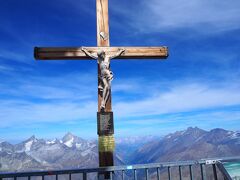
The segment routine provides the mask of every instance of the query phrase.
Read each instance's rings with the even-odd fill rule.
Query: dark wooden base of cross
[[[113,166],[114,164],[114,156],[113,152],[99,152],[99,166],[102,167]],[[101,179],[100,175],[101,176],[105,176],[103,177],[101,178],[103,179],[110,179],[110,173],[106,173],[106,172],[102,174],[100,172],[99,176],[99,179]]]
[[[104,50],[104,52],[115,54],[120,48],[126,50],[116,59],[164,59],[168,57],[168,51],[167,47],[110,47],[109,36],[108,0],[96,0],[97,18],[97,43],[98,47],[84,47],[91,53],[95,53],[99,50]],[[98,131],[99,165],[100,167],[113,166],[114,164],[114,156],[113,154],[115,146],[114,136],[113,111],[112,113],[111,88],[109,95],[104,111],[101,110],[102,92],[98,89],[98,111],[97,115],[98,127]],[[81,47],[44,47],[40,48],[36,47],[34,50],[34,55],[35,59],[40,60],[53,60],[57,59],[62,60],[68,59],[77,60],[81,60],[92,59],[88,56],[82,51]],[[106,173],[98,175],[103,176],[104,176],[98,179],[110,179],[110,173]],[[100,69],[98,64],[98,87],[101,83],[100,74],[101,74]]]
[[[100,167],[113,166],[114,164],[114,150],[115,146],[114,135],[114,129],[113,112],[106,112],[101,111],[97,113],[97,132],[99,136],[98,140],[99,158],[99,165]],[[106,172],[103,174],[99,174],[99,176],[105,176],[102,178],[99,177],[99,179],[109,179],[110,177],[110,173]],[[109,106],[107,106],[108,108],[109,111]]]
[[[99,164],[102,168],[103,167],[109,166],[110,163],[112,167],[114,164],[113,152],[99,152]]]

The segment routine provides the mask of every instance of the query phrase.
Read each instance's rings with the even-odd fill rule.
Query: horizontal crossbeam
[[[164,59],[168,57],[168,48],[166,47],[83,47],[89,50],[88,51],[92,53],[96,52],[100,50],[103,50],[110,54],[114,54],[121,48],[125,49],[125,52],[120,56],[116,58],[119,59]],[[69,59],[72,60],[83,60],[92,59],[84,53],[81,49],[81,47],[35,47],[34,52],[35,59],[40,60],[56,60],[54,59],[65,60]]]

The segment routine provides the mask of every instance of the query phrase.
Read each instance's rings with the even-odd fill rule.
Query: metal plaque
[[[98,112],[97,115],[97,121],[98,131],[98,135],[109,135],[114,134],[113,116],[113,112]]]

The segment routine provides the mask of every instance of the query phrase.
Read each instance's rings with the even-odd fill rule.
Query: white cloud
[[[124,4],[120,2],[115,2],[114,7],[115,5],[114,11],[115,13],[125,17],[128,23],[134,28],[138,31],[150,32],[153,31],[159,32],[158,31],[174,30],[178,28],[192,28],[198,31],[203,32],[207,32],[211,31],[216,32],[230,30],[240,28],[239,20],[240,18],[240,2],[235,0],[222,1],[214,0],[210,1],[204,0],[195,0],[191,1],[187,0],[146,0],[134,4],[138,5],[133,9],[128,7],[124,7]]]
[[[240,105],[240,96],[239,91],[240,87],[233,84],[234,85],[225,84],[228,86],[214,87],[209,85],[198,83],[200,84],[194,83],[196,84],[185,84],[171,87],[168,92],[161,92],[152,96],[146,94],[146,98],[136,101],[130,102],[124,103],[126,102],[119,102],[114,105],[114,109],[116,110],[117,116],[122,117],[136,117],[145,115],[153,115],[170,113],[185,112],[196,110],[229,106]]]
[[[84,104],[74,103],[33,103],[25,101],[20,101],[14,100],[16,101],[0,101],[0,108],[1,110],[0,115],[1,123],[0,127],[7,127],[18,124],[25,125],[37,123],[42,122],[40,123],[51,122],[57,122],[72,121],[76,120],[81,121],[92,119],[96,116],[97,107],[96,109],[97,103],[93,102],[85,102]]]
[[[130,79],[132,78],[121,79],[117,78],[118,79],[114,79],[112,86],[112,91],[113,93],[122,92],[135,92],[135,93],[141,89],[142,88],[141,83],[144,80],[139,78],[138,79],[134,78]]]
[[[1,85],[1,93],[9,96],[0,101],[0,110],[1,127],[11,126],[17,123],[25,124],[29,124],[45,122],[51,122],[95,120],[97,109],[97,91],[95,74],[89,73],[83,74],[74,73],[56,77],[32,77],[25,80],[16,78],[15,84],[15,88],[11,87],[14,82],[9,82]],[[147,116],[180,113],[230,106],[240,105],[239,80],[231,80],[223,82],[210,82],[195,80],[188,81],[184,80],[174,81],[170,82],[166,81],[155,82],[151,81],[145,81],[142,79],[129,79],[125,81],[118,79],[114,84],[115,91],[113,99],[113,110],[117,119],[142,119],[143,116]],[[148,118],[154,123],[157,119]],[[135,98],[128,98],[133,95]]]
[[[11,126],[17,123],[25,124],[29,124],[41,122],[55,122],[81,120],[95,119],[97,108],[97,93],[96,80],[93,73],[73,73],[71,74],[65,74],[61,76],[54,76],[44,77],[46,76],[36,77],[32,76],[25,78],[16,74],[15,73],[14,79],[10,78],[6,81],[2,81],[0,84],[0,96],[6,98],[1,98],[0,105],[1,112],[0,110],[1,127]]]
[[[92,92],[96,92],[97,87],[96,89],[95,85],[97,80],[94,76],[94,73],[76,73],[64,74],[60,76],[43,76],[39,77],[35,76],[19,77],[19,73],[14,73],[14,78],[10,78],[5,82],[0,83],[1,90],[0,94],[6,94],[12,96],[23,98],[23,99],[28,97],[40,99],[45,100],[65,100],[65,102],[85,99],[90,100],[94,97]],[[14,83],[14,89],[12,87]]]

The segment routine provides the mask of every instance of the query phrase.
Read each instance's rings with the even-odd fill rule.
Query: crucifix
[[[107,166],[114,166],[113,158],[113,154],[115,145],[114,140],[113,114],[112,110],[111,91],[111,82],[113,79],[113,75],[110,69],[110,63],[111,59],[119,59],[123,60],[128,59],[164,59],[168,57],[168,51],[167,47],[110,47],[109,25],[108,10],[108,0],[96,0],[97,28],[97,47],[34,47],[34,55],[35,59],[40,60],[78,60],[97,59],[98,65],[98,108],[97,117],[98,131],[99,165],[100,167]]]

